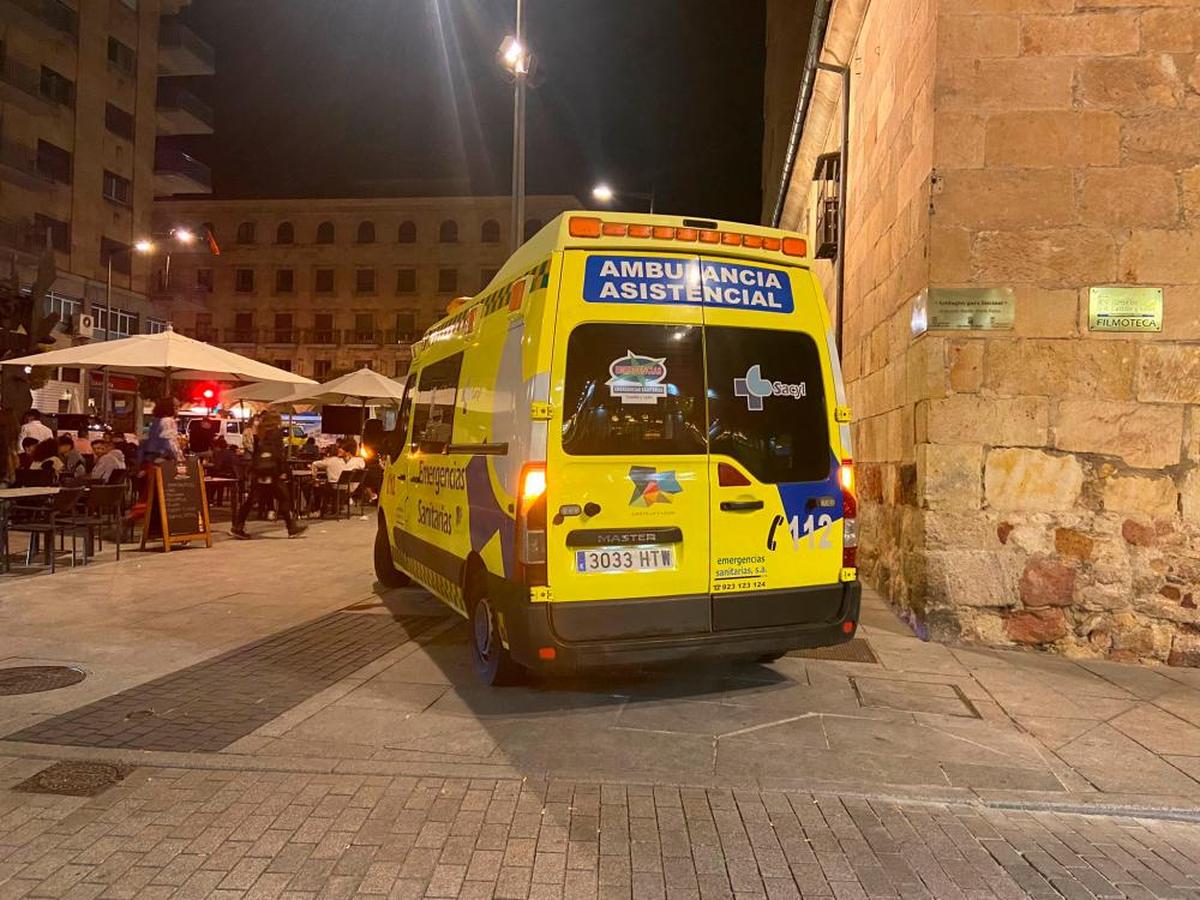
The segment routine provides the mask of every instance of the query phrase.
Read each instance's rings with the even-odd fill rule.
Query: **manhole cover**
[[[65,666],[26,666],[0,669],[0,695],[15,695],[42,692],[61,688],[83,681],[87,674],[78,668]]]
[[[824,660],[873,664],[879,663],[865,638],[854,638],[849,641],[841,644],[823,647],[790,651],[786,656],[793,657]]]
[[[80,761],[61,761],[35,774],[25,781],[15,786],[13,790],[22,792],[86,797],[95,796],[125,778],[132,770],[131,766]]]

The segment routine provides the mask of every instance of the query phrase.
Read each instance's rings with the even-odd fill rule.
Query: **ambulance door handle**
[[[764,506],[763,500],[750,500],[748,501],[722,501],[720,504],[720,510],[732,512],[761,510]]]

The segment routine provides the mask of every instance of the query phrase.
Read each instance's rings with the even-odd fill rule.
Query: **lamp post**
[[[109,327],[112,323],[112,290],[113,258],[119,255],[137,253],[143,255],[149,255],[154,251],[155,247],[154,243],[148,239],[139,239],[131,246],[125,246],[108,254],[107,263],[105,298],[106,326],[104,333],[107,342]],[[101,419],[107,423],[109,412],[109,374],[102,369],[103,376],[101,406]]]
[[[593,188],[592,195],[593,199],[602,204],[609,204],[618,196],[640,199],[648,202],[648,214],[654,214],[655,194],[653,188],[649,193],[629,191],[616,191],[606,183],[600,183]]]
[[[527,83],[534,61],[525,43],[524,34],[523,0],[516,0],[516,13],[515,32],[505,38],[500,47],[498,56],[500,63],[513,77],[514,85],[512,195],[511,248],[514,252],[522,244],[525,203],[525,100]]]

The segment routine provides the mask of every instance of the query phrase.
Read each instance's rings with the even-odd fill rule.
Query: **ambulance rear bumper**
[[[598,667],[642,665],[700,659],[771,656],[798,649],[839,644],[850,640],[856,630],[861,602],[861,587],[857,581],[790,590],[610,601],[507,604],[503,611],[510,650],[516,661],[533,670],[554,671]]]

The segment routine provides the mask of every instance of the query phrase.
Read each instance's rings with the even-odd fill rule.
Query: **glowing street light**
[[[611,187],[604,183],[596,185],[593,189],[592,195],[595,200],[601,203],[610,203],[614,198],[614,193]]]
[[[147,239],[139,239],[133,246],[135,251],[140,254],[150,254],[154,249],[154,243]],[[111,261],[111,254],[110,256],[110,263]]]
[[[185,245],[189,245],[195,242],[197,238],[193,231],[185,227],[172,228],[171,234],[177,241]]]
[[[618,195],[648,201],[648,212],[653,215],[655,203],[655,194],[652,188],[651,192],[615,191],[609,184],[601,182],[592,189],[592,198],[598,202],[606,205],[612,202]]]
[[[516,0],[515,32],[504,39],[500,46],[497,57],[499,64],[512,76],[514,83],[512,200],[511,249],[515,251],[522,241],[525,206],[525,96],[528,79],[535,64],[535,60],[524,40],[523,0]]]
[[[508,35],[504,40],[499,49],[501,64],[516,76],[521,76],[529,74],[531,56],[521,39],[513,35]]]

